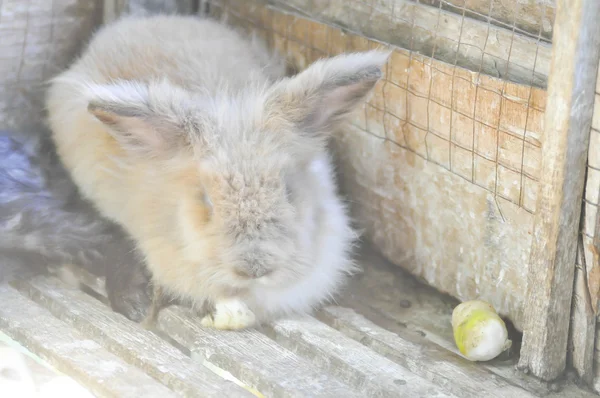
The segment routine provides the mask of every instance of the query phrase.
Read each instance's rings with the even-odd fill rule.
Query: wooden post
[[[580,234],[578,237],[578,250],[577,255],[580,261],[576,264],[570,331],[570,341],[569,345],[570,357],[570,363],[581,380],[591,387],[594,376],[593,370],[594,358],[594,348],[596,329],[596,318],[589,289],[586,262],[583,245],[583,238]]]
[[[593,111],[594,91],[600,53],[600,2],[596,0],[557,0],[557,7],[550,77],[548,83],[548,98],[545,116],[545,134],[542,157],[542,167],[543,173],[540,184],[528,276],[528,288],[525,309],[524,333],[519,367],[545,380],[551,380],[559,376],[565,368],[578,234],[588,146]]]

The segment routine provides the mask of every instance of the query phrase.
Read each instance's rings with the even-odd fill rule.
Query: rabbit
[[[25,278],[49,271],[57,274],[65,281],[78,285],[80,279],[73,273],[71,264],[79,265],[99,276],[107,276],[106,286],[111,307],[116,311],[135,321],[142,321],[150,304],[149,280],[150,276],[143,261],[136,252],[136,246],[118,225],[102,217],[88,202],[81,198],[77,188],[60,162],[48,132],[0,130],[0,282],[9,282],[18,278]]]
[[[52,79],[46,97],[47,119],[61,160],[82,192],[104,216],[122,226],[134,239],[150,271],[156,295],[161,291],[210,310],[199,321],[205,327],[233,330],[255,327],[283,316],[305,314],[332,298],[358,268],[352,258],[358,235],[352,226],[345,203],[338,194],[328,142],[329,137],[367,97],[381,77],[390,52],[377,50],[345,54],[317,61],[295,76],[286,77],[284,59],[269,51],[263,43],[217,21],[193,16],[158,15],[146,17],[128,16],[100,28],[77,61]]]

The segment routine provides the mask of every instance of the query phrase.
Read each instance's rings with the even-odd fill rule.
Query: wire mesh
[[[552,2],[542,2],[534,14],[523,20],[522,4],[532,6],[533,2],[503,2],[504,13],[496,12],[497,0],[402,1],[382,0],[295,0],[281,1],[205,0],[204,5],[213,16],[226,17],[229,23],[249,29],[266,39],[269,44],[287,56],[296,69],[302,69],[316,59],[340,53],[384,46],[395,49],[384,76],[361,114],[352,123],[364,132],[392,142],[492,193],[496,199],[506,200],[534,214],[539,177],[546,94],[545,90],[550,60],[549,38],[554,14]],[[510,24],[499,16],[506,15],[508,3],[514,4]]]
[[[0,128],[9,129],[18,129],[38,127],[43,123],[43,91],[47,80],[65,67],[70,62],[101,18],[101,0],[0,0]]]
[[[585,263],[578,257],[578,266],[585,265],[589,273],[593,268],[600,266],[599,262],[600,248],[600,214],[599,210],[600,206],[600,73],[596,87],[595,104],[593,116],[589,147],[587,164],[585,190],[582,206],[582,222],[581,231],[583,242],[583,250],[585,258]],[[598,268],[593,271],[597,272]]]

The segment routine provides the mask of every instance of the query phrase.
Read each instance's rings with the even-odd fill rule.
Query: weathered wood
[[[594,374],[593,370],[594,360],[594,347],[596,327],[596,316],[592,304],[587,279],[587,270],[585,256],[583,246],[583,237],[578,235],[578,242],[577,261],[575,270],[570,330],[569,335],[570,342],[569,347],[570,360],[571,364],[578,375],[586,384],[591,385],[593,381]]]
[[[47,311],[21,295],[11,287],[2,284],[0,288],[0,329],[50,363],[58,370],[72,377],[101,397],[158,397],[163,398],[177,396],[173,392],[140,370],[127,364],[118,357],[108,352],[96,342],[75,331],[55,318]]]
[[[50,398],[58,396],[65,396],[81,398],[94,398],[94,395],[73,379],[59,372],[45,361],[5,334],[0,331],[0,390],[4,397],[13,397],[18,398],[23,397]]]
[[[229,381],[224,380],[202,365],[197,363],[154,334],[131,322],[82,292],[68,287],[56,279],[36,278],[27,282],[15,283],[18,289],[39,304],[43,306],[64,322],[97,341],[109,351],[142,370],[174,391],[187,397],[220,397],[227,396],[243,397],[252,395]]]
[[[192,356],[200,362],[207,361],[231,373],[239,379],[255,388],[266,396],[279,397],[306,397],[310,396],[327,397],[357,397],[362,396],[354,392],[352,388],[333,378],[327,373],[316,371],[310,363],[285,349],[257,330],[233,331],[220,331],[201,328],[198,320],[178,308],[169,308],[161,311],[159,324],[162,330],[180,344],[190,349]]]
[[[202,328],[195,316],[187,311],[173,306],[161,310],[158,325],[162,331],[180,345],[191,351],[192,357],[202,363],[209,363],[230,373],[244,383],[269,396],[347,396],[352,397],[356,394],[347,386],[323,373],[315,372],[309,363],[283,348],[255,329],[235,332],[223,331]],[[84,284],[100,295],[105,296],[102,279],[83,271],[81,275]]]
[[[553,46],[552,67],[548,88],[548,101],[546,109],[546,131],[542,155],[542,168],[545,172],[541,177],[528,276],[528,285],[525,309],[525,325],[519,367],[545,380],[555,379],[565,370],[569,324],[571,304],[577,240],[584,183],[586,155],[588,148],[594,101],[594,92],[591,88],[595,85],[600,55],[600,2],[593,0],[558,0]]]
[[[405,367],[415,374],[428,380],[463,398],[476,397],[534,397],[534,395],[523,389],[514,386],[478,364],[470,362],[450,352],[427,340],[407,331],[401,334],[391,332],[369,321],[351,309],[333,306],[324,308],[316,317],[351,338],[372,349],[378,353]]]
[[[368,247],[363,247],[357,260],[363,267],[364,272],[351,280],[346,293],[337,300],[339,305],[353,309],[367,319],[390,332],[402,336],[414,333],[446,350],[458,356],[458,350],[454,342],[451,321],[452,310],[458,303],[439,293],[429,286],[423,285],[405,272],[387,261],[378,253]],[[478,368],[490,371],[497,377],[540,397],[594,398],[594,394],[586,391],[569,382],[563,384],[547,383],[516,369],[518,352],[512,349],[509,357],[475,364]]]
[[[522,31],[526,32],[533,36],[539,36],[550,41],[552,38],[552,30],[554,22],[555,10],[554,0],[511,0],[507,1],[481,0],[419,0],[420,3],[427,4],[437,7],[441,7],[446,10],[459,14],[465,13],[466,16],[485,21],[490,18],[492,22],[506,28],[512,29],[514,25],[518,32]],[[394,0],[378,0],[386,2]]]
[[[584,247],[584,255],[587,267],[588,283],[588,288],[594,316],[592,320],[597,322],[598,307],[600,295],[600,206],[586,203],[585,215],[591,209],[595,209],[595,217],[585,218],[584,232],[582,238],[586,244]],[[596,392],[600,394],[600,329],[596,322],[594,325],[595,334],[594,343],[591,345],[594,364],[593,387]],[[596,173],[600,173],[600,148],[600,132],[596,130],[591,133],[596,136],[596,140],[590,143],[590,155],[588,159],[589,165],[595,168]],[[597,193],[596,200],[600,202],[600,181],[592,181],[588,176],[588,183],[586,189],[591,190],[595,189]],[[589,230],[593,231],[593,239],[590,239],[586,234]],[[593,224],[588,228],[587,223]],[[595,101],[600,102],[598,96]],[[600,76],[598,80],[600,83]]]
[[[441,392],[437,386],[378,355],[343,335],[311,318],[306,321],[318,332],[327,334],[323,337],[313,333],[311,341],[315,338],[323,340],[321,344],[305,345],[304,353],[312,351],[308,359],[321,365],[324,360],[332,366],[316,371],[302,359],[284,349],[257,330],[230,332],[201,328],[197,319],[187,311],[174,306],[161,310],[158,324],[163,332],[168,335],[179,344],[190,349],[192,356],[200,361],[207,361],[231,373],[236,377],[268,396],[355,396],[353,390],[327,375],[330,374],[337,376],[353,387],[364,391],[357,396],[381,396],[377,394],[391,393],[395,396],[452,396]],[[103,292],[99,278],[88,277],[84,282],[98,292]],[[274,327],[266,326],[267,333],[279,341],[277,323]],[[286,339],[283,346],[290,348]]]
[[[343,381],[351,385],[366,396],[371,397],[387,396],[392,397],[441,397],[462,396],[453,394],[412,373],[405,368],[367,349],[361,344],[347,337],[335,330],[311,317],[307,317],[299,320],[280,320],[271,325],[267,332],[273,339],[294,352],[311,360],[321,370],[335,375]]]
[[[583,248],[588,288],[591,303],[594,315],[598,315],[598,308],[600,301],[600,72],[596,82],[596,92],[588,155],[588,164],[583,215],[583,225],[581,229],[581,234],[583,241]],[[595,363],[593,389],[600,394],[600,367],[597,357],[600,341],[596,336],[596,350],[593,355]]]
[[[464,301],[479,298],[489,301],[501,315],[507,317],[521,330],[527,279],[527,261],[530,251],[538,181],[542,172],[540,168],[541,147],[546,93],[542,90],[514,84],[460,68],[401,49],[394,49],[384,78],[365,107],[354,114],[352,124],[335,134],[331,146],[335,153],[343,192],[351,201],[352,214],[364,232],[365,239],[372,243],[390,260],[440,290]],[[380,46],[358,35],[346,34],[340,29],[264,7],[258,1],[240,2],[236,0],[223,9],[211,8],[211,12],[223,11],[234,26],[246,27],[264,38],[300,69],[320,57],[347,51],[358,51]]]
[[[3,0],[0,4],[0,129],[42,129],[44,125],[44,112],[43,99],[47,81],[65,67],[77,53],[100,21],[101,1],[95,0],[55,0],[51,1],[37,0]]]
[[[600,394],[600,377],[599,370],[597,369],[600,363],[600,347],[598,347],[598,342],[600,342],[600,329],[598,326],[596,329],[595,336],[596,346],[593,352],[593,358],[596,369],[595,370],[595,377],[593,383],[593,390]]]
[[[293,11],[298,14],[309,17],[324,23],[333,24],[372,39],[411,50],[447,63],[492,76],[523,84],[531,84],[537,87],[545,87],[549,71],[551,50],[550,46],[533,38],[515,34],[511,30],[492,25],[437,8],[407,0],[390,0],[378,1],[377,7],[370,7],[371,1],[361,1],[331,0],[324,2],[317,2],[309,0],[212,0],[211,4],[217,6],[224,4],[234,9],[253,7],[252,3],[270,3],[283,10]]]

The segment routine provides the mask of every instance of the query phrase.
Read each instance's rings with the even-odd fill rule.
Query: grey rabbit
[[[82,197],[58,158],[54,145],[48,135],[39,132],[13,131],[0,131],[0,282],[30,276],[64,264],[79,265],[99,276],[106,276],[106,286],[111,307],[131,320],[140,321],[145,315],[150,303],[150,292],[148,288],[150,276],[132,241],[120,227],[104,218]]]

